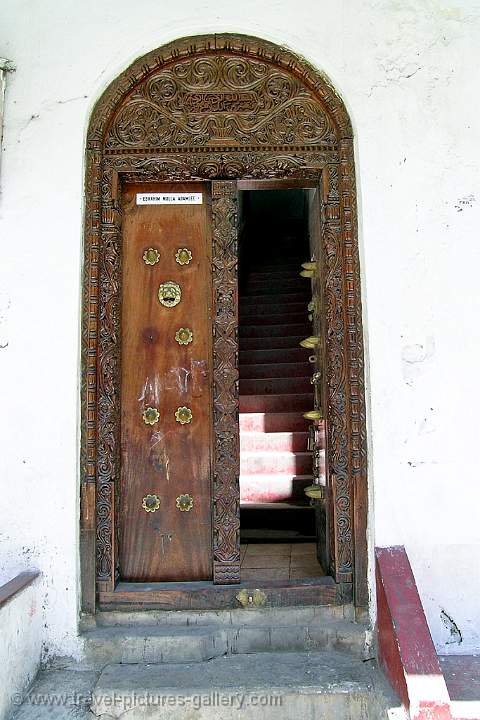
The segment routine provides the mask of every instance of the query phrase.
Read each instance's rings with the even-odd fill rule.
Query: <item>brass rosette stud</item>
[[[193,498],[190,494],[186,493],[181,495],[176,498],[176,507],[182,512],[189,512],[193,507],[194,502]]]
[[[175,255],[175,259],[178,264],[182,266],[187,265],[191,262],[193,256],[191,251],[187,248],[179,248]]]
[[[148,425],[153,425],[157,423],[160,417],[160,413],[156,408],[152,407],[147,407],[144,411],[142,415],[144,422]]]
[[[160,498],[155,494],[147,494],[143,499],[142,504],[142,508],[147,512],[154,512],[158,510],[160,506]]]
[[[190,344],[193,340],[193,333],[191,329],[187,327],[181,327],[175,334],[175,338],[176,342],[180,345],[186,345]]]
[[[146,249],[143,255],[143,260],[146,265],[152,266],[159,262],[160,258],[160,252],[155,248],[149,247],[151,248]]]
[[[192,421],[193,415],[191,409],[185,406],[183,406],[178,408],[175,414],[176,421],[183,425],[188,424]]]

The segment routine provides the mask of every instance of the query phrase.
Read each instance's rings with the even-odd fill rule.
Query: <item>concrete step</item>
[[[283,378],[281,377],[249,379],[240,379],[239,386],[240,395],[270,395],[299,394],[310,393],[312,397],[312,403],[314,394],[310,376],[304,377],[289,377]]]
[[[313,409],[313,400],[312,393],[304,394],[259,395],[248,395],[240,396],[239,401],[239,409],[240,413],[283,412],[294,412],[292,411],[304,412]]]
[[[254,363],[244,364],[240,363],[240,380],[253,379],[270,378],[306,377],[310,378],[314,371],[311,363],[307,362],[282,362],[262,364],[252,364]]]
[[[304,418],[300,412],[271,412],[267,413],[263,412],[246,412],[239,415],[240,432],[254,432],[265,433],[288,432],[300,432],[308,430],[310,422]]]
[[[311,329],[311,325],[305,317],[304,322],[293,324],[256,325],[240,325],[239,330],[239,338],[254,337],[270,338],[279,337],[307,336]]]
[[[297,720],[301,719],[336,720],[387,720],[388,710],[396,701],[387,687],[382,675],[374,665],[333,651],[325,652],[265,653],[219,657],[203,664],[200,673],[196,664],[183,663],[178,665],[128,664],[112,664],[105,667],[94,686],[91,708],[94,715],[115,718],[124,716],[130,720],[171,720],[175,719],[226,720],[241,717],[245,720]]]
[[[300,341],[304,339],[307,335],[305,332],[300,335],[289,337],[240,337],[239,342],[239,349],[241,354],[246,351],[252,351],[288,349],[293,350],[300,349],[304,353],[309,351],[299,347]]]
[[[347,652],[356,657],[363,657],[366,645],[366,631],[364,626],[344,619],[321,623],[306,623],[283,625],[239,625],[167,626],[121,626],[97,628],[82,635],[84,654],[81,666],[85,669],[100,669],[111,663],[133,664],[138,663],[149,663],[165,665],[183,663],[200,663],[225,655],[259,653],[331,650]]]
[[[311,372],[313,373],[312,365],[308,361],[310,351],[297,345],[289,349],[284,347],[277,349],[240,350],[239,357],[240,372],[246,369],[246,365],[259,365],[294,364],[300,363],[301,364],[308,363]],[[298,338],[299,342],[303,338]]]
[[[301,452],[307,450],[308,436],[308,432],[275,432],[271,433],[263,432],[244,432],[240,431],[240,452],[248,451],[293,452]]]
[[[306,306],[311,299],[311,292],[306,287],[304,291],[296,292],[273,292],[269,294],[255,294],[241,295],[239,299],[239,306],[241,311],[248,306],[271,305],[278,305],[280,306],[287,303],[299,302],[304,303]]]
[[[312,452],[275,452],[243,451],[240,456],[240,473],[241,477],[248,475],[274,475],[278,474],[299,475],[308,475],[312,473]]]
[[[253,316],[276,315],[282,317],[286,314],[297,313],[307,315],[307,310],[308,302],[285,302],[280,300],[278,305],[272,303],[245,305],[244,306],[240,300],[240,317],[242,321]]]
[[[313,478],[311,474],[300,475],[284,473],[269,474],[267,473],[252,474],[240,475],[240,499],[242,503],[274,503],[305,498],[304,488],[312,484]]]

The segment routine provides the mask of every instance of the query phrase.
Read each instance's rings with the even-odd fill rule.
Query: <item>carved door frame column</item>
[[[225,34],[180,39],[142,57],[110,84],[94,108],[87,137],[86,158],[85,246],[82,341],[81,541],[82,607],[89,612],[95,609],[96,593],[111,592],[117,583],[116,554],[116,492],[119,475],[119,403],[121,260],[121,210],[118,193],[122,182],[152,180],[208,180],[290,178],[319,181],[322,197],[326,316],[325,323],[326,350],[328,474],[332,501],[331,576],[339,583],[353,583],[355,605],[367,606],[367,474],[362,321],[352,128],[344,104],[326,79],[302,59],[287,50],[257,38]],[[217,376],[215,393],[221,390],[219,383],[230,381]]]

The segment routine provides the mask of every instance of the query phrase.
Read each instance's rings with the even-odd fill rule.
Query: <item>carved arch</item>
[[[356,605],[366,605],[366,432],[363,375],[363,344],[352,127],[344,104],[326,78],[299,57],[285,49],[257,38],[224,34],[179,39],[138,59],[107,88],[93,110],[87,137],[84,287],[82,338],[82,499],[81,524],[84,549],[82,570],[85,608],[94,606],[94,574],[97,589],[111,590],[116,581],[115,552],[115,492],[119,469],[119,354],[121,251],[120,234],[121,214],[117,200],[119,182],[132,179],[179,180],[292,177],[318,180],[322,189],[326,314],[325,323],[328,408],[328,467],[334,525],[330,539],[333,577],[339,582],[355,581]],[[91,562],[95,552],[95,573]]]

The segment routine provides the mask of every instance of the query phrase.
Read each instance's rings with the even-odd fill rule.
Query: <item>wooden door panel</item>
[[[121,578],[133,581],[172,581],[210,579],[212,575],[211,482],[212,413],[211,244],[208,186],[202,183],[140,183],[126,185],[123,192],[122,351],[121,443],[122,449],[119,544]],[[136,193],[202,192],[204,203],[196,205],[137,205]],[[157,297],[160,285],[171,281],[181,287],[181,301],[173,307],[164,307]],[[176,251],[187,247],[192,253],[192,261],[182,265],[176,261]],[[183,327],[193,332],[193,342],[179,344],[175,335]],[[174,414],[182,406],[191,410],[192,420],[182,425]],[[181,511],[176,504],[181,494],[193,497],[193,508]],[[142,256],[150,248],[159,252],[159,261],[147,265]],[[149,494],[160,498],[160,507],[153,512],[154,500],[148,499],[145,504],[153,510],[147,512],[141,505]],[[152,409],[147,425],[142,415],[149,408],[159,411],[158,422]]]

